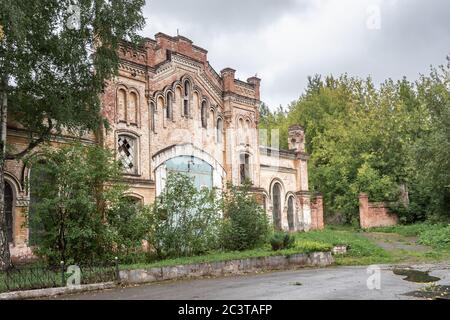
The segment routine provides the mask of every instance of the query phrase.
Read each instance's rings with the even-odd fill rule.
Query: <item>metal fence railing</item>
[[[21,266],[13,267],[6,271],[0,273],[0,293],[15,291],[59,287],[63,287],[67,286],[107,282],[120,282],[119,274],[118,259],[110,263],[106,263],[101,265],[73,265],[67,266],[62,262],[60,266],[54,267],[33,265],[29,266]]]

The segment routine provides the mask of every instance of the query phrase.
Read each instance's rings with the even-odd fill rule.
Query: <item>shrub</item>
[[[243,185],[239,187],[228,184],[227,190],[224,194],[222,200],[222,204],[224,216],[221,235],[221,244],[224,249],[234,251],[240,251],[255,248],[266,243],[270,232],[270,228],[268,219],[263,209],[257,202],[255,198],[250,193],[250,184],[247,180]]]
[[[57,150],[44,147],[39,158],[32,158],[28,159],[33,171],[31,184],[37,201],[31,205],[30,220],[34,232],[40,232],[35,253],[42,257],[51,264],[58,264],[61,260],[67,263],[93,263],[105,260],[114,254],[114,241],[118,239],[105,222],[109,208],[120,206],[126,188],[118,183],[107,185],[110,181],[119,179],[121,175],[118,164],[110,151],[97,146],[83,145],[76,143]],[[120,234],[120,230],[115,233]]]
[[[113,207],[109,207],[107,214],[108,230],[111,241],[114,245],[114,255],[119,257],[121,263],[135,263],[142,260],[145,255],[143,248],[143,240],[147,238],[149,229],[149,220],[150,208],[146,206],[145,207],[129,198],[125,197]]]
[[[306,240],[300,240],[302,241],[298,241],[295,243],[295,247],[299,249],[302,249],[302,252],[306,253],[319,252],[326,252],[331,251],[333,247],[331,244],[327,244],[322,242]]]
[[[272,250],[276,251],[285,249],[289,249],[295,246],[295,237],[289,234],[290,233],[279,232],[275,232],[272,236],[270,240],[270,245],[271,243]]]
[[[150,216],[150,228],[148,240],[159,258],[189,256],[203,254],[211,250],[218,248],[219,244],[220,222],[220,203],[217,198],[215,190],[210,190],[206,188],[197,190],[192,180],[188,176],[177,173],[170,173],[166,181],[166,186],[162,193],[156,200]]]

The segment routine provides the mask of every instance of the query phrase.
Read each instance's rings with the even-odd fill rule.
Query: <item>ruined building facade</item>
[[[228,181],[238,186],[246,179],[250,179],[253,185],[252,191],[278,229],[295,231],[321,227],[321,207],[311,203],[308,189],[307,156],[304,146],[304,129],[298,125],[289,129],[289,150],[284,151],[259,145],[262,133],[258,131],[260,96],[260,79],[255,76],[242,81],[235,78],[235,70],[227,68],[217,73],[207,61],[207,51],[193,44],[191,40],[181,36],[172,37],[158,32],[154,39],[146,39],[144,47],[136,50],[124,44],[120,50],[121,61],[119,75],[108,84],[103,96],[103,116],[109,120],[110,128],[99,135],[89,135],[85,137],[86,143],[99,143],[115,150],[124,168],[124,178],[129,185],[129,196],[144,204],[152,203],[164,187],[168,172],[183,172],[193,177],[196,185],[223,189]],[[25,186],[34,171],[17,161],[9,161],[6,166],[6,204],[12,255],[18,257],[30,255],[30,230],[23,226],[30,202],[39,201],[33,198],[33,186]],[[8,142],[19,149],[26,145],[26,133],[21,130],[19,125],[9,124]],[[66,137],[58,137],[58,143],[64,143]]]

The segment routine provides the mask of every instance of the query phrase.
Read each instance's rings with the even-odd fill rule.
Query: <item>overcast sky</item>
[[[256,74],[262,79],[262,99],[272,107],[283,106],[298,98],[305,88],[308,75],[320,74],[325,75],[329,74],[338,75],[342,73],[363,77],[371,76],[378,83],[387,78],[400,79],[405,76],[412,80],[429,70],[429,66],[444,64],[446,56],[450,54],[450,0],[255,0],[148,0],[144,12],[148,23],[142,35],[152,38],[158,31],[176,36],[178,28],[180,34],[191,39],[194,43],[208,50],[208,58],[211,64],[218,72],[227,66],[237,70],[236,77],[244,80]]]

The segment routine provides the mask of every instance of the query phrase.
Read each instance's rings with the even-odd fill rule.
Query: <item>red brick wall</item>
[[[391,226],[398,224],[398,217],[396,214],[390,213],[388,209],[386,204],[382,203],[370,203],[367,194],[361,193],[359,197],[360,226],[364,229],[375,227]]]
[[[323,197],[321,196],[317,196],[315,200],[311,202],[311,230],[320,230],[324,229],[323,208]]]

